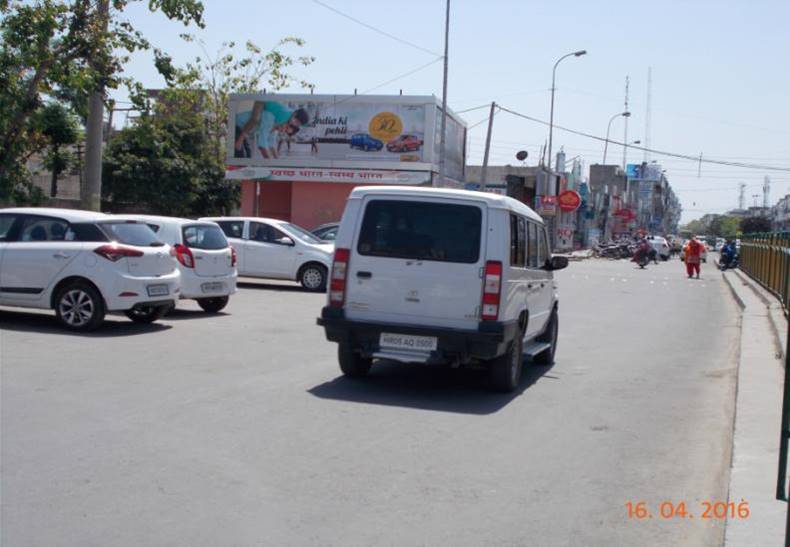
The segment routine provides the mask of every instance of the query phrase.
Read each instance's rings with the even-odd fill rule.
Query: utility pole
[[[622,168],[625,172],[627,163],[628,135],[628,117],[625,117],[624,124],[623,154],[623,161]],[[625,91],[624,112],[630,112],[628,107],[629,85],[629,77],[627,74],[625,84]]]
[[[770,205],[770,186],[771,184],[769,175],[764,177],[763,192],[763,207],[767,209]]]
[[[103,115],[104,84],[101,80],[96,89],[92,90],[89,99],[89,109],[86,127],[86,194],[83,198],[83,207],[88,210],[99,211],[101,207],[101,186]],[[98,0],[97,12],[100,23],[99,32],[103,34],[94,38],[103,48],[104,38],[108,28],[109,10],[109,0]],[[94,69],[98,68],[95,59],[92,64]]]
[[[442,116],[440,134],[439,169],[439,187],[445,186],[445,182],[446,164],[445,160],[446,154],[446,133],[447,111],[448,64],[449,36],[450,4],[450,0],[446,0],[445,42],[444,47],[443,70]]]
[[[487,172],[492,131],[494,115],[495,115],[496,103],[492,101],[489,118],[483,163],[481,171],[480,191],[486,191],[487,176]]]
[[[644,149],[643,162],[647,163],[650,160],[649,151],[651,144],[651,138],[650,134],[651,130],[651,101],[652,79],[652,67],[648,67],[647,91],[645,124]]]
[[[738,208],[741,210],[745,209],[745,192],[746,184],[742,182],[742,183],[739,184],[739,195]]]

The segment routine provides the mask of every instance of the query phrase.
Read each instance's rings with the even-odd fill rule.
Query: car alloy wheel
[[[90,295],[80,289],[73,289],[68,291],[62,296],[58,305],[61,317],[69,325],[75,327],[81,327],[89,323],[93,316],[95,309],[93,300]]]
[[[322,287],[324,280],[324,273],[317,267],[309,267],[302,273],[302,283],[304,287],[310,290],[317,290]]]

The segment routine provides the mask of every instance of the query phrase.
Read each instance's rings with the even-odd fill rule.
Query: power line
[[[331,6],[319,0],[312,0],[314,3],[323,7],[366,28],[391,39],[413,48],[432,55],[443,57],[437,53],[409,41],[396,36],[362,21]]]
[[[644,151],[659,155],[684,159],[697,163],[701,163],[723,165],[743,168],[786,172],[790,172],[790,167],[781,167],[731,161],[710,159],[706,158],[702,159],[696,156],[652,149],[636,145],[622,143],[609,138],[608,142],[616,146],[623,146],[627,148]],[[577,130],[567,128],[553,124],[556,129],[602,142],[606,142],[607,139]],[[511,114],[528,120],[537,123],[548,126],[548,122],[514,111],[499,105],[500,109]]]

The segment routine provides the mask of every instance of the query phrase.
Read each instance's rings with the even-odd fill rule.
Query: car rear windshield
[[[476,263],[479,258],[482,210],[475,206],[430,202],[389,200],[372,200],[367,204],[356,250],[362,255],[463,263]]]
[[[148,225],[136,222],[122,221],[124,222],[110,222],[100,224],[104,229],[112,241],[135,246],[160,246],[165,245],[158,238]]]
[[[212,225],[187,225],[182,228],[183,240],[185,245],[191,248],[207,250],[216,250],[228,248],[228,242],[223,232],[218,226]]]

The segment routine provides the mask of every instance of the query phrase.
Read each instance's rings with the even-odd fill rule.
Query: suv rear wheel
[[[94,287],[85,282],[75,281],[60,289],[55,299],[56,318],[66,327],[76,331],[92,331],[99,327],[103,321],[105,314],[105,305],[102,297]]]
[[[221,297],[207,298],[202,298],[197,300],[198,304],[205,312],[210,313],[216,313],[223,309],[228,304],[229,300],[229,296],[225,296]]]
[[[341,370],[345,376],[354,377],[363,377],[368,373],[372,365],[372,358],[364,358],[356,352],[352,351],[348,344],[340,343],[338,346],[338,359]]]
[[[537,341],[552,344],[549,348],[534,356],[533,361],[534,363],[542,365],[549,365],[554,363],[555,356],[558,339],[558,313],[556,308],[552,313],[544,333],[537,337]]]
[[[170,310],[171,306],[167,305],[162,305],[158,306],[143,306],[124,311],[128,318],[135,322],[146,324],[155,322],[164,316]]]
[[[511,343],[505,354],[494,359],[489,362],[489,372],[492,388],[498,391],[505,392],[512,392],[517,388],[520,382],[523,362],[523,345],[522,334],[519,332],[516,337]]]

